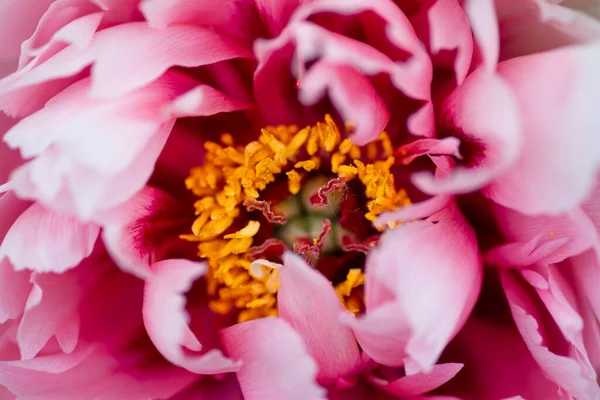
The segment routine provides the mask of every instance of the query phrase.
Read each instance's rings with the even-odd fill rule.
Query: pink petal
[[[366,53],[351,53],[347,45],[355,41],[347,39],[336,39],[340,35],[333,34],[308,23],[299,24],[294,26],[299,54],[305,60],[310,60],[320,56],[339,63],[347,63],[370,75],[380,71],[390,70],[395,85],[408,96],[419,99],[426,100],[430,99],[431,68],[431,61],[415,33],[408,19],[392,1],[385,0],[381,1],[367,2],[353,0],[343,2],[323,1],[310,3],[300,9],[294,16],[293,21],[307,19],[312,15],[323,13],[335,13],[341,15],[357,15],[363,12],[370,11],[374,13],[387,24],[386,31],[389,41],[399,49],[406,51],[412,55],[411,60],[404,64],[391,62],[381,63],[383,54],[376,59],[368,58]],[[340,47],[340,42],[346,46]]]
[[[227,0],[220,3],[219,7],[214,7],[214,3],[209,0],[143,0],[140,5],[140,9],[147,21],[150,27],[162,29],[168,26],[177,24],[204,25],[218,25],[225,24],[228,19],[233,13],[237,5],[232,1]]]
[[[503,173],[516,162],[521,150],[521,123],[516,102],[507,85],[499,78],[480,69],[468,77],[464,84],[460,86],[443,102],[438,123],[438,135],[458,137],[461,141],[461,153],[464,158],[465,166],[456,168],[449,177],[440,180],[426,172],[418,173],[413,176],[414,183],[422,190],[430,194],[449,193],[463,193],[478,189],[489,183],[495,177]],[[474,150],[463,150],[463,146]]]
[[[40,274],[36,273],[31,276],[33,287],[27,301],[26,308],[18,328],[17,338],[22,360],[32,359],[44,346],[52,336],[56,338],[63,352],[70,353],[74,350],[79,338],[80,322],[78,312],[79,301],[81,294],[81,289],[75,275]]]
[[[500,59],[505,60],[529,54],[546,52],[561,47],[588,41],[594,41],[600,34],[600,23],[595,19],[568,8],[556,1],[515,2],[510,0],[495,0],[496,10],[501,28],[500,33],[501,38]]]
[[[552,352],[547,346],[548,341],[552,340],[541,326],[544,317],[537,311],[537,306],[522,283],[517,280],[513,275],[504,271],[501,276],[504,289],[508,299],[512,314],[518,329],[531,353],[546,375],[570,395],[577,398],[597,398],[600,394],[600,390],[596,382],[596,374],[591,370],[585,370],[583,364],[575,359]]]
[[[370,253],[367,264],[367,276],[365,291],[367,312],[364,317],[347,322],[351,324],[362,348],[372,359],[387,365],[398,366],[404,364],[406,356],[422,370],[428,371],[435,363],[444,347],[462,325],[470,312],[480,290],[482,270],[475,235],[453,203],[426,220],[408,223],[384,233],[378,246]],[[385,347],[381,343],[395,343],[394,347]]]
[[[67,79],[78,74],[89,65],[93,64],[91,93],[96,97],[111,98],[123,96],[152,82],[172,66],[196,67],[238,57],[250,57],[249,51],[232,43],[218,34],[207,29],[188,26],[178,26],[157,30],[150,28],[144,23],[131,23],[103,30],[96,34],[91,45],[82,50],[72,44],[49,59],[22,70],[0,82],[0,107],[14,109],[12,114],[23,115],[17,111],[30,101],[41,105],[72,82]],[[13,105],[15,96],[19,102]]]
[[[165,117],[160,111],[164,104],[188,88],[192,82],[178,75],[168,74],[146,87],[116,100],[95,100],[88,97],[89,80],[81,81],[56,97],[41,111],[21,121],[4,138],[11,146],[19,148],[26,157],[38,156],[14,173],[12,187],[23,197],[40,199],[54,208],[64,210],[76,210],[78,214],[88,218],[99,208],[109,208],[127,199],[142,187],[149,177],[174,121]],[[86,135],[81,135],[81,126],[87,127]],[[45,126],[45,131],[40,131],[39,126]],[[90,186],[92,180],[95,184]]]
[[[160,398],[169,398],[190,384],[195,376],[180,369],[142,366],[135,365],[131,359],[120,359],[102,349],[92,346],[82,346],[70,354],[61,353],[36,357],[32,360],[0,362],[0,383],[8,387],[20,397],[35,400],[78,400],[84,398],[103,398],[141,400]]]
[[[459,150],[460,140],[455,137],[448,137],[441,139],[436,139],[430,138],[422,139],[418,139],[401,147],[398,152],[402,157],[402,163],[407,165],[411,163],[414,159],[423,155],[429,155],[432,157],[440,155],[449,155],[460,159],[462,157]]]
[[[463,4],[477,46],[483,66],[488,71],[493,71],[498,63],[500,45],[498,19],[496,13],[493,0],[466,0]]]
[[[412,204],[409,206],[397,209],[397,210],[384,213],[377,217],[376,224],[381,225],[385,225],[389,222],[408,221],[425,218],[437,213],[449,204],[452,198],[447,195],[439,195],[418,203]]]
[[[0,5],[0,46],[3,50],[0,59],[5,60],[12,60],[18,57],[21,43],[29,37],[33,32],[40,18],[51,4],[53,0],[4,0]]]
[[[555,244],[549,249],[556,247],[555,251],[542,259],[534,260],[545,264],[557,263],[567,258],[578,254],[592,247],[598,241],[598,235],[596,229],[585,213],[577,209],[566,213],[554,216],[528,216],[501,206],[494,206],[494,212],[498,224],[508,241],[524,243],[538,237],[538,247],[551,242]]]
[[[550,52],[528,56],[501,63],[498,70],[516,95],[522,116],[524,137],[520,157],[513,168],[495,181],[489,189],[489,195],[494,201],[525,213],[556,213],[571,208],[581,202],[593,186],[600,161],[600,154],[595,150],[598,146],[597,129],[600,124],[600,117],[594,105],[600,92],[600,82],[595,78],[600,65],[600,59],[597,55],[600,50],[598,44],[566,48]],[[531,79],[532,72],[537,79]],[[573,134],[565,135],[567,131]]]
[[[18,318],[24,311],[26,302],[32,287],[30,280],[30,273],[26,271],[17,272],[6,257],[0,261],[0,323],[3,324],[8,320]]]
[[[310,356],[302,339],[287,322],[278,318],[264,318],[235,325],[226,329],[221,332],[223,342],[229,354],[235,359],[239,360],[244,363],[237,375],[245,400],[277,399],[301,400],[308,399],[326,399],[325,391],[316,384],[317,366],[314,360]]]
[[[246,104],[235,101],[223,93],[207,85],[198,85],[175,99],[172,103],[165,107],[165,112],[168,116],[177,118],[193,116],[199,117],[212,115],[223,112],[229,112],[243,110],[251,107],[251,104]]]
[[[167,69],[174,66],[195,67],[238,57],[247,58],[253,57],[250,52],[210,30],[183,25],[179,25],[157,30],[140,23],[123,25],[103,32],[109,32],[106,36],[98,37],[98,44],[94,43],[90,51],[96,53],[96,61],[92,70],[92,97],[116,98],[145,85],[162,75]]]
[[[23,162],[18,152],[9,148],[5,143],[0,143],[0,158],[3,162],[0,165],[0,187],[6,183],[11,172]],[[0,137],[3,137],[5,132],[6,132],[17,122],[14,120],[6,117],[4,113],[0,112]]]
[[[600,282],[600,265],[598,258],[597,249],[595,250],[590,250],[574,257],[571,257],[568,262],[578,289],[578,294],[584,298],[589,304],[596,318],[600,318],[600,294],[597,289]]]
[[[187,355],[181,347],[185,346],[190,350],[197,351],[201,350],[202,346],[188,326],[189,316],[185,310],[185,294],[190,288],[193,282],[204,274],[206,268],[204,264],[181,259],[172,259],[159,262],[152,266],[154,273],[147,278],[145,291],[143,311],[144,321],[148,334],[157,348],[167,360],[190,371],[201,374],[219,373],[239,370],[239,364],[223,356],[220,350],[212,349],[200,355]]]
[[[456,363],[447,363],[434,365],[431,371],[418,373],[406,376],[393,381],[386,381],[380,378],[371,377],[370,381],[383,390],[401,397],[408,397],[417,396],[430,391],[442,385],[454,377],[462,368],[464,364]]]
[[[319,61],[311,68],[301,81],[299,96],[302,103],[306,105],[314,104],[324,96],[326,90],[332,102],[345,121],[353,121],[356,125],[356,130],[350,137],[353,142],[359,145],[363,145],[377,138],[385,128],[390,118],[390,114],[383,101],[367,78],[353,68],[334,64],[323,61]]]
[[[160,241],[167,241],[168,235],[160,234],[160,230],[176,227],[173,223],[173,214],[177,212],[179,206],[175,200],[166,193],[152,187],[146,186],[131,199],[119,206],[103,214],[99,220],[103,227],[102,238],[111,256],[120,268],[141,278],[147,278],[152,271],[151,266],[158,255]]]
[[[421,12],[411,17],[411,22],[422,41],[426,42],[432,55],[433,65],[438,68],[446,68],[451,70],[455,76],[457,84],[461,85],[469,71],[473,50],[473,37],[469,23],[461,6],[457,0],[442,0],[433,3],[429,8],[423,7]],[[449,55],[448,52],[456,51],[456,54]]]
[[[23,43],[18,67],[23,68],[38,55],[40,59],[46,59],[50,57],[66,46],[72,44],[78,48],[83,49],[89,46],[102,21],[103,13],[99,12],[93,13],[88,12],[97,9],[90,4],[89,7],[74,7],[64,8],[54,7],[60,3],[53,3],[49,10],[45,15],[33,36]],[[51,35],[45,41],[42,35]],[[52,13],[57,10],[60,10],[56,13]]]
[[[346,312],[329,281],[318,272],[313,269],[300,257],[288,251],[283,257],[284,266],[281,271],[281,281],[278,293],[278,306],[279,316],[288,322],[302,337],[307,346],[309,353],[318,365],[318,381],[323,382],[331,382],[349,372],[356,367],[360,360],[360,355],[356,341],[351,330],[339,322],[339,317]]]
[[[31,205],[31,203],[16,197],[12,191],[0,194],[0,244],[6,234],[20,215]]]
[[[36,202],[20,215],[6,235],[0,247],[0,253],[9,258],[16,270],[29,269],[38,272],[63,272],[78,265],[80,261],[91,254],[99,233],[100,227],[94,223],[88,222],[82,222],[75,217],[47,209]],[[31,244],[35,244],[35,251],[31,250]]]
[[[511,242],[496,247],[487,252],[484,259],[486,264],[501,267],[506,267],[510,268],[517,267],[524,267],[536,264],[542,260],[553,256],[559,252],[558,249],[564,246],[569,240],[569,238],[562,238],[555,240],[546,241],[542,240],[545,235],[541,234],[526,242]]]

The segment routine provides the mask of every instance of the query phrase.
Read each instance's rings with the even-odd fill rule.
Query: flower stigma
[[[396,189],[392,169],[396,162],[389,136],[384,131],[376,140],[363,147],[356,146],[346,137],[353,129],[349,123],[342,134],[331,116],[325,115],[324,121],[301,129],[296,126],[269,126],[261,130],[258,138],[244,145],[237,145],[230,134],[222,134],[219,142],[205,142],[206,153],[203,165],[193,168],[185,182],[186,187],[199,199],[194,204],[196,217],[189,233],[180,238],[197,243],[199,257],[207,262],[206,282],[212,311],[221,314],[237,313],[238,322],[277,315],[277,296],[281,271],[281,255],[285,248],[292,249],[331,280],[337,294],[346,309],[356,313],[362,310],[362,286],[364,282],[364,255],[376,242],[380,232],[397,225],[375,226],[374,221],[381,213],[409,205],[411,201],[403,189]]]

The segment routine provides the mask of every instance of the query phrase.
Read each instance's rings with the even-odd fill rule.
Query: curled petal
[[[102,237],[107,249],[120,268],[144,279],[151,273],[151,264],[160,256],[158,253],[162,245],[167,243],[169,237],[182,221],[177,219],[178,203],[167,194],[156,188],[147,186],[130,199],[130,200],[100,216],[98,220],[103,227]]]
[[[438,135],[458,137],[461,141],[461,151],[464,166],[456,167],[449,176],[439,179],[425,172],[415,174],[413,180],[420,189],[430,194],[449,193],[463,193],[481,188],[503,173],[516,162],[521,150],[521,123],[517,103],[508,86],[500,78],[480,69],[469,76],[463,85],[459,86],[443,103],[438,129]]]
[[[416,366],[416,370],[428,370],[433,367],[442,350],[462,325],[471,310],[480,290],[482,270],[475,235],[454,204],[450,203],[446,208],[426,220],[407,223],[389,231],[382,235],[379,245],[371,252],[367,261],[367,277],[365,285],[366,313],[364,317],[345,322],[351,324],[364,351],[376,361],[389,365],[398,366],[410,361]],[[448,280],[452,280],[455,284],[447,285]],[[381,343],[393,344],[392,348]]]
[[[380,378],[371,377],[370,381],[383,390],[398,396],[407,397],[417,396],[433,390],[442,385],[454,377],[462,368],[464,364],[456,363],[449,363],[445,364],[438,364],[433,367],[431,371],[417,373],[412,375],[408,375],[393,381],[386,381]]]
[[[390,114],[383,101],[367,78],[353,68],[334,64],[319,60],[307,73],[302,80],[300,86],[300,100],[306,105],[315,103],[328,91],[329,96],[344,120],[351,121],[356,124],[356,130],[350,137],[353,142],[359,145],[363,145],[377,138],[385,128],[390,118]]]
[[[229,372],[238,370],[240,365],[227,358],[217,349],[212,349],[200,355],[187,356],[182,347],[183,345],[192,351],[200,351],[203,347],[188,326],[189,316],[185,309],[185,294],[195,280],[204,274],[206,267],[202,264],[181,259],[173,259],[158,262],[153,265],[153,274],[148,277],[146,283],[143,310],[144,321],[148,334],[156,347],[167,360],[192,372],[203,374]]]

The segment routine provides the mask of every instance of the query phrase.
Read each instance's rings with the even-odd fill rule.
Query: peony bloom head
[[[401,1],[267,0],[30,0],[0,0],[0,315],[0,393],[7,398],[48,399],[229,399],[558,398],[598,399],[600,360],[598,280],[600,276],[598,201],[600,70],[600,24],[594,3],[582,1],[422,0]]]

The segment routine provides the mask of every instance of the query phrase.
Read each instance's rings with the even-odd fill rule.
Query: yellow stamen
[[[224,236],[225,239],[230,239],[249,238],[255,236],[258,231],[260,227],[260,223],[257,221],[249,221],[247,225],[242,229],[233,234],[229,234]]]

